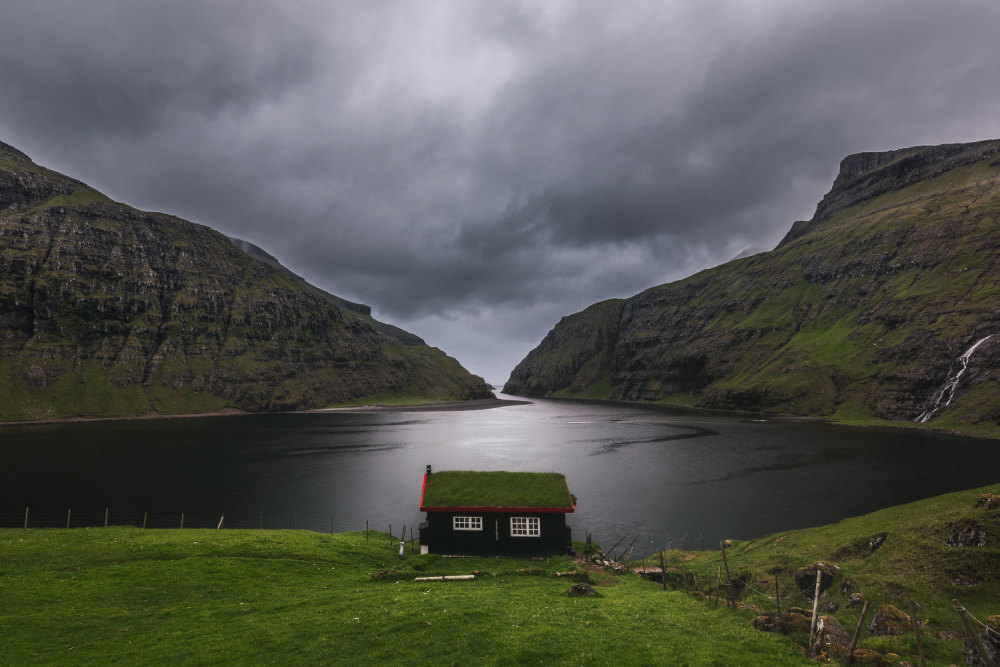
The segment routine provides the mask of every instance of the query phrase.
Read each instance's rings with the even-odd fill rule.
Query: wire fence
[[[158,513],[127,511],[117,511],[112,508],[85,508],[81,510],[69,509],[65,511],[37,510],[27,507],[14,511],[0,511],[0,528],[69,528],[119,526],[128,526],[151,529],[207,529],[228,528],[232,529],[307,530],[318,532],[339,532],[366,529],[367,525],[346,525],[346,519],[338,520],[335,513],[324,515],[313,513],[282,512],[230,513],[211,514],[203,512],[188,513],[184,512]],[[374,530],[384,531],[390,528],[388,524],[384,526],[370,526]]]

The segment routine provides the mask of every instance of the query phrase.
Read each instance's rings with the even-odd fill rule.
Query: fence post
[[[144,515],[142,528],[146,530],[147,524],[147,522],[148,512],[144,511]]]
[[[330,527],[330,531],[331,535],[333,534],[334,530],[334,516],[335,515],[331,514]]]
[[[720,547],[726,575],[727,597],[727,607],[731,603],[735,609],[735,600],[733,599],[731,581],[726,554],[726,549],[727,547],[725,541],[720,541]]]
[[[984,664],[989,664],[990,660],[985,648],[982,643],[978,634],[975,630],[968,616],[966,609],[959,603],[957,599],[952,600],[954,607],[961,617],[969,635],[978,651]]]
[[[661,569],[661,574],[662,590],[667,590],[666,571],[664,557],[662,549],[659,554],[659,557]]]
[[[816,581],[814,595],[814,602],[813,606],[810,633],[809,648],[812,649],[817,622],[818,608],[818,603],[820,595],[820,591],[822,571],[818,566],[817,568]]]
[[[109,509],[110,508],[106,507],[105,514],[104,523],[104,527],[107,528],[108,527],[108,523]]]
[[[69,529],[70,527],[70,519],[71,511],[69,508],[67,511],[67,519],[66,528]]]
[[[850,643],[846,658],[847,664],[851,664],[853,660],[853,654],[863,626],[869,607],[870,603],[867,599],[864,603],[859,620]]]
[[[367,543],[369,537],[369,520],[366,519],[365,539]]]
[[[184,512],[181,513],[180,525],[180,529],[183,529],[184,525]]]
[[[220,521],[219,521],[217,526],[217,530],[221,529],[223,526],[224,518],[224,514],[220,517]]]
[[[28,526],[29,511],[29,507],[27,505],[25,510],[24,525],[24,529],[27,530]]]

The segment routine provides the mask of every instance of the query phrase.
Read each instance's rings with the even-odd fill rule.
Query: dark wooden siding
[[[466,512],[427,512],[427,521],[420,526],[420,543],[428,547],[430,553],[462,555],[499,555],[524,556],[565,554],[571,546],[571,534],[563,513],[541,513],[521,512],[509,514],[505,513],[478,513]],[[510,535],[510,517],[534,517],[540,520],[540,535],[536,537]],[[456,530],[452,528],[454,516],[477,516],[482,518],[482,531]]]

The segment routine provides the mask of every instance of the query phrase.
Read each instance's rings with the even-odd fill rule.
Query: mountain
[[[164,214],[144,212],[113,201],[79,181],[38,166],[14,147],[0,143],[0,421],[199,412],[232,408],[248,411],[270,411],[315,408],[367,399],[457,400],[493,397],[488,386],[441,351],[426,345],[419,337],[371,318],[370,308],[334,296],[305,282],[255,245],[229,238],[207,227]]]
[[[829,417],[850,421],[922,419],[944,427],[995,429],[1000,417],[1000,140],[851,155],[842,161],[838,177],[810,220],[796,222],[775,250],[738,259],[628,298],[602,302],[561,320],[512,372],[504,392],[529,396],[560,396],[671,403],[704,407]]]

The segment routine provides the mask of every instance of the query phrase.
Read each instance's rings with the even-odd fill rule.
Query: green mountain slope
[[[623,400],[672,402],[712,408],[757,410],[855,420],[913,420],[923,415],[937,426],[995,430],[1000,410],[1000,140],[854,155],[845,159],[833,187],[818,206],[812,221],[796,223],[775,250],[736,260],[670,284],[655,287],[621,302],[604,302],[563,320],[513,371],[504,391],[531,396],[581,396]],[[961,372],[953,392],[937,396]],[[962,354],[980,342],[968,359],[963,373]]]
[[[438,401],[492,397],[488,386],[449,357],[408,332],[373,320],[367,307],[340,299],[306,283],[263,252],[200,225],[167,215],[140,211],[113,201],[84,184],[37,165],[14,148],[0,142],[0,421],[196,412],[232,408],[253,411],[317,408],[376,396]]]

